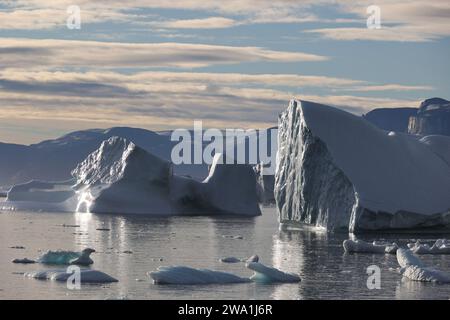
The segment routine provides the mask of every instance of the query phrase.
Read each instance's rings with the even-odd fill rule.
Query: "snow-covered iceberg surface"
[[[332,107],[304,101],[292,100],[287,110],[280,115],[277,166],[275,181],[275,197],[280,213],[280,223],[298,222],[334,230],[341,229],[356,232],[387,230],[433,228],[448,228],[450,224],[450,167],[442,150],[450,149],[450,139],[440,139],[431,143],[412,135],[389,133],[377,128],[362,118]]]
[[[9,191],[6,201],[1,203],[1,209],[21,209],[53,211],[132,214],[176,215],[190,214],[234,214],[252,216],[260,215],[256,187],[256,177],[251,166],[243,164],[226,164],[221,154],[216,155],[207,178],[202,182],[186,177],[174,175],[171,163],[151,154],[125,139],[117,137],[112,137],[102,143],[100,147],[91,154],[72,171],[73,179],[65,182],[41,182],[35,181],[14,187]]]
[[[413,254],[411,250],[405,249],[397,249],[397,259],[400,266],[401,267],[400,272],[407,278],[414,281],[430,282],[445,283],[450,283],[450,275],[444,272],[430,267],[426,267],[420,259]]]
[[[29,272],[25,273],[25,277],[41,280],[50,280],[62,282],[66,282],[74,273],[69,273],[64,269],[59,270],[49,270]],[[88,269],[81,269],[80,274],[80,283],[109,283],[118,282],[118,280],[112,277],[107,274],[100,271]]]
[[[59,251],[48,251],[39,257],[37,260],[40,263],[52,265],[80,265],[87,266],[93,264],[93,260],[89,257],[91,253],[95,252],[95,249],[87,248],[80,252],[68,251],[57,250]]]
[[[250,282],[250,279],[246,278],[242,278],[233,274],[206,269],[197,269],[184,266],[165,266],[157,268],[157,271],[149,272],[148,274],[155,284],[171,284],[190,285],[213,284],[222,284],[241,283]]]
[[[391,254],[395,254],[399,246],[395,243],[379,243],[375,241],[373,243],[369,243],[362,240],[354,240],[348,239],[343,242],[343,246],[346,253],[379,253],[383,254],[387,253]]]
[[[274,283],[278,282],[285,283],[291,283],[300,282],[301,278],[298,275],[281,271],[275,268],[269,267],[261,263],[257,262],[247,262],[246,267],[255,272],[250,279],[253,281],[263,283]]]

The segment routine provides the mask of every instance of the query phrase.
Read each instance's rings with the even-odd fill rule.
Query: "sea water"
[[[309,228],[296,231],[279,231],[276,208],[264,208],[262,216],[254,218],[216,217],[185,217],[155,218],[139,215],[78,214],[35,212],[0,212],[0,299],[7,299],[450,299],[450,285],[413,282],[405,279],[390,269],[399,267],[395,255],[387,254],[345,254],[342,245],[343,240],[348,239],[349,234],[329,233]],[[219,260],[225,257],[247,258],[255,254],[260,257],[260,262],[287,272],[298,274],[303,279],[300,283],[277,284],[249,283],[220,285],[154,285],[146,274],[161,266],[178,265],[229,272],[242,277],[250,277],[253,273],[242,263],[224,263]],[[81,289],[69,289],[65,283],[25,278],[22,273],[53,268],[42,264],[21,265],[10,262],[16,258],[35,259],[45,251],[58,249],[80,251],[87,247],[93,248],[97,251],[90,256],[95,261],[91,268],[104,272],[119,280],[119,282],[105,285],[81,285]],[[367,241],[383,239],[396,242],[403,247],[409,242],[419,239],[426,241],[450,236],[429,234],[425,236],[402,234],[388,236],[371,234],[360,238]],[[425,255],[420,258],[429,265],[450,273],[450,255]],[[381,289],[371,289],[367,286],[368,268],[374,265],[380,268]],[[26,249],[10,248],[19,246]]]

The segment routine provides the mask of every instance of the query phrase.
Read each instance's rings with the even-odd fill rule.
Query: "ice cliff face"
[[[207,179],[202,182],[186,177],[173,175],[172,164],[151,154],[124,138],[112,137],[104,142],[72,171],[73,179],[65,182],[41,182],[35,181],[13,187],[8,193],[7,201],[1,204],[3,209],[20,209],[101,213],[171,215],[200,215],[233,214],[253,216],[261,214],[257,200],[256,185],[256,177],[250,165],[224,164],[221,154],[216,156]]]
[[[433,98],[423,101],[416,115],[410,117],[409,121],[408,132],[412,134],[429,135],[445,135],[450,136],[450,101],[439,98]]]
[[[287,110],[281,114],[279,121],[279,145],[277,159],[277,170],[275,180],[275,196],[280,214],[280,222],[285,225],[302,223],[332,230],[342,229],[357,232],[376,230],[411,229],[433,227],[448,227],[450,223],[450,167],[445,160],[447,156],[443,150],[450,148],[450,139],[443,141],[432,138],[426,143],[412,136],[389,133],[375,127],[361,118],[331,107],[304,101],[291,101]]]
[[[275,177],[273,174],[266,174],[266,168],[263,164],[259,164],[253,167],[256,175],[257,183],[257,189],[259,201],[263,204],[268,205],[275,203],[274,191]]]

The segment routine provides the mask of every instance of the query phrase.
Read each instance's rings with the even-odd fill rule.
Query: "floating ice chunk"
[[[241,262],[241,259],[239,259],[235,257],[224,257],[226,258],[221,258],[220,261],[224,263],[237,263]]]
[[[289,283],[300,282],[301,280],[299,276],[295,274],[287,273],[281,271],[275,268],[265,266],[261,263],[257,262],[246,262],[246,267],[255,272],[250,279],[257,282],[266,283],[280,282]]]
[[[22,258],[24,259],[15,259],[11,262],[13,263],[20,264],[32,264],[36,263],[36,261],[26,258]]]
[[[421,244],[419,240],[415,243],[409,243],[408,246],[409,249],[416,254],[450,254],[450,241],[449,241],[445,239],[438,239],[431,247],[427,244]]]
[[[176,284],[187,285],[210,284],[217,284],[240,283],[250,282],[249,278],[242,278],[233,274],[205,269],[196,269],[184,266],[161,266],[155,271],[147,273],[153,280],[155,284]]]
[[[51,280],[55,281],[66,282],[70,276],[74,275],[74,273],[67,273],[65,269],[59,270],[50,270],[30,272],[23,274],[27,277],[36,279],[41,280]],[[80,279],[81,283],[107,283],[118,282],[118,280],[112,277],[107,274],[100,271],[88,269],[81,269],[80,274]]]
[[[403,249],[397,249],[397,260],[401,267],[400,272],[405,277],[411,280],[416,281],[429,282],[446,283],[450,283],[450,275],[444,272],[430,267],[426,267],[420,259],[413,254],[411,250]]]
[[[259,262],[259,257],[258,255],[254,255],[246,259],[247,264],[248,263],[253,262]]]
[[[60,265],[68,265],[72,264],[88,266],[87,265],[93,264],[93,260],[90,257],[91,252],[92,253],[96,251],[94,249],[86,248],[82,252],[66,251],[60,251],[62,250],[54,251],[48,251],[40,257],[38,258],[38,262],[45,264]]]
[[[352,253],[386,253],[395,254],[399,246],[395,243],[383,243],[375,241],[373,243],[369,243],[362,240],[349,240],[344,240],[343,245],[345,252]]]

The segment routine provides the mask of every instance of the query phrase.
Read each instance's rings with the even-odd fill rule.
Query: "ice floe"
[[[65,282],[75,273],[71,272],[68,272],[64,269],[57,270],[48,270],[40,271],[28,272],[24,274],[26,277],[41,280],[52,280],[56,281]],[[118,282],[118,280],[114,278],[103,272],[95,270],[87,269],[80,269],[80,283],[109,283]]]
[[[26,258],[22,258],[24,259],[15,259],[11,262],[13,263],[20,264],[32,264],[37,263],[35,262],[37,261]]]
[[[401,267],[400,272],[403,276],[413,281],[429,282],[444,283],[450,283],[450,274],[436,269],[434,268],[425,266],[421,260],[416,256],[415,256],[411,250],[407,249],[397,249],[397,258],[398,262]]]
[[[242,260],[238,258],[234,257],[223,257],[225,258],[221,258],[220,261],[224,263],[237,263],[242,262]]]
[[[80,252],[56,250],[58,251],[48,251],[39,257],[37,261],[44,264],[57,265],[69,265],[73,264],[86,266],[93,264],[93,260],[89,257],[91,253],[95,252],[95,249],[87,248]]]
[[[418,254],[450,254],[450,241],[445,239],[438,239],[434,244],[430,246],[429,244],[423,244],[418,241],[415,243],[410,243],[409,242],[408,247],[413,253]]]
[[[253,281],[263,283],[272,283],[276,282],[289,283],[301,282],[301,278],[298,275],[284,272],[275,268],[270,267],[266,266],[261,263],[257,262],[246,262],[246,267],[255,272],[250,279]]]
[[[387,243],[376,241],[372,243],[366,242],[362,240],[354,240],[348,239],[343,242],[343,246],[346,253],[378,253],[385,254],[383,253],[395,254],[399,246],[395,243]]]
[[[213,284],[222,284],[241,283],[250,282],[250,279],[240,277],[230,273],[205,269],[197,269],[184,266],[160,266],[157,271],[149,272],[148,274],[155,284],[169,284],[190,285]]]

